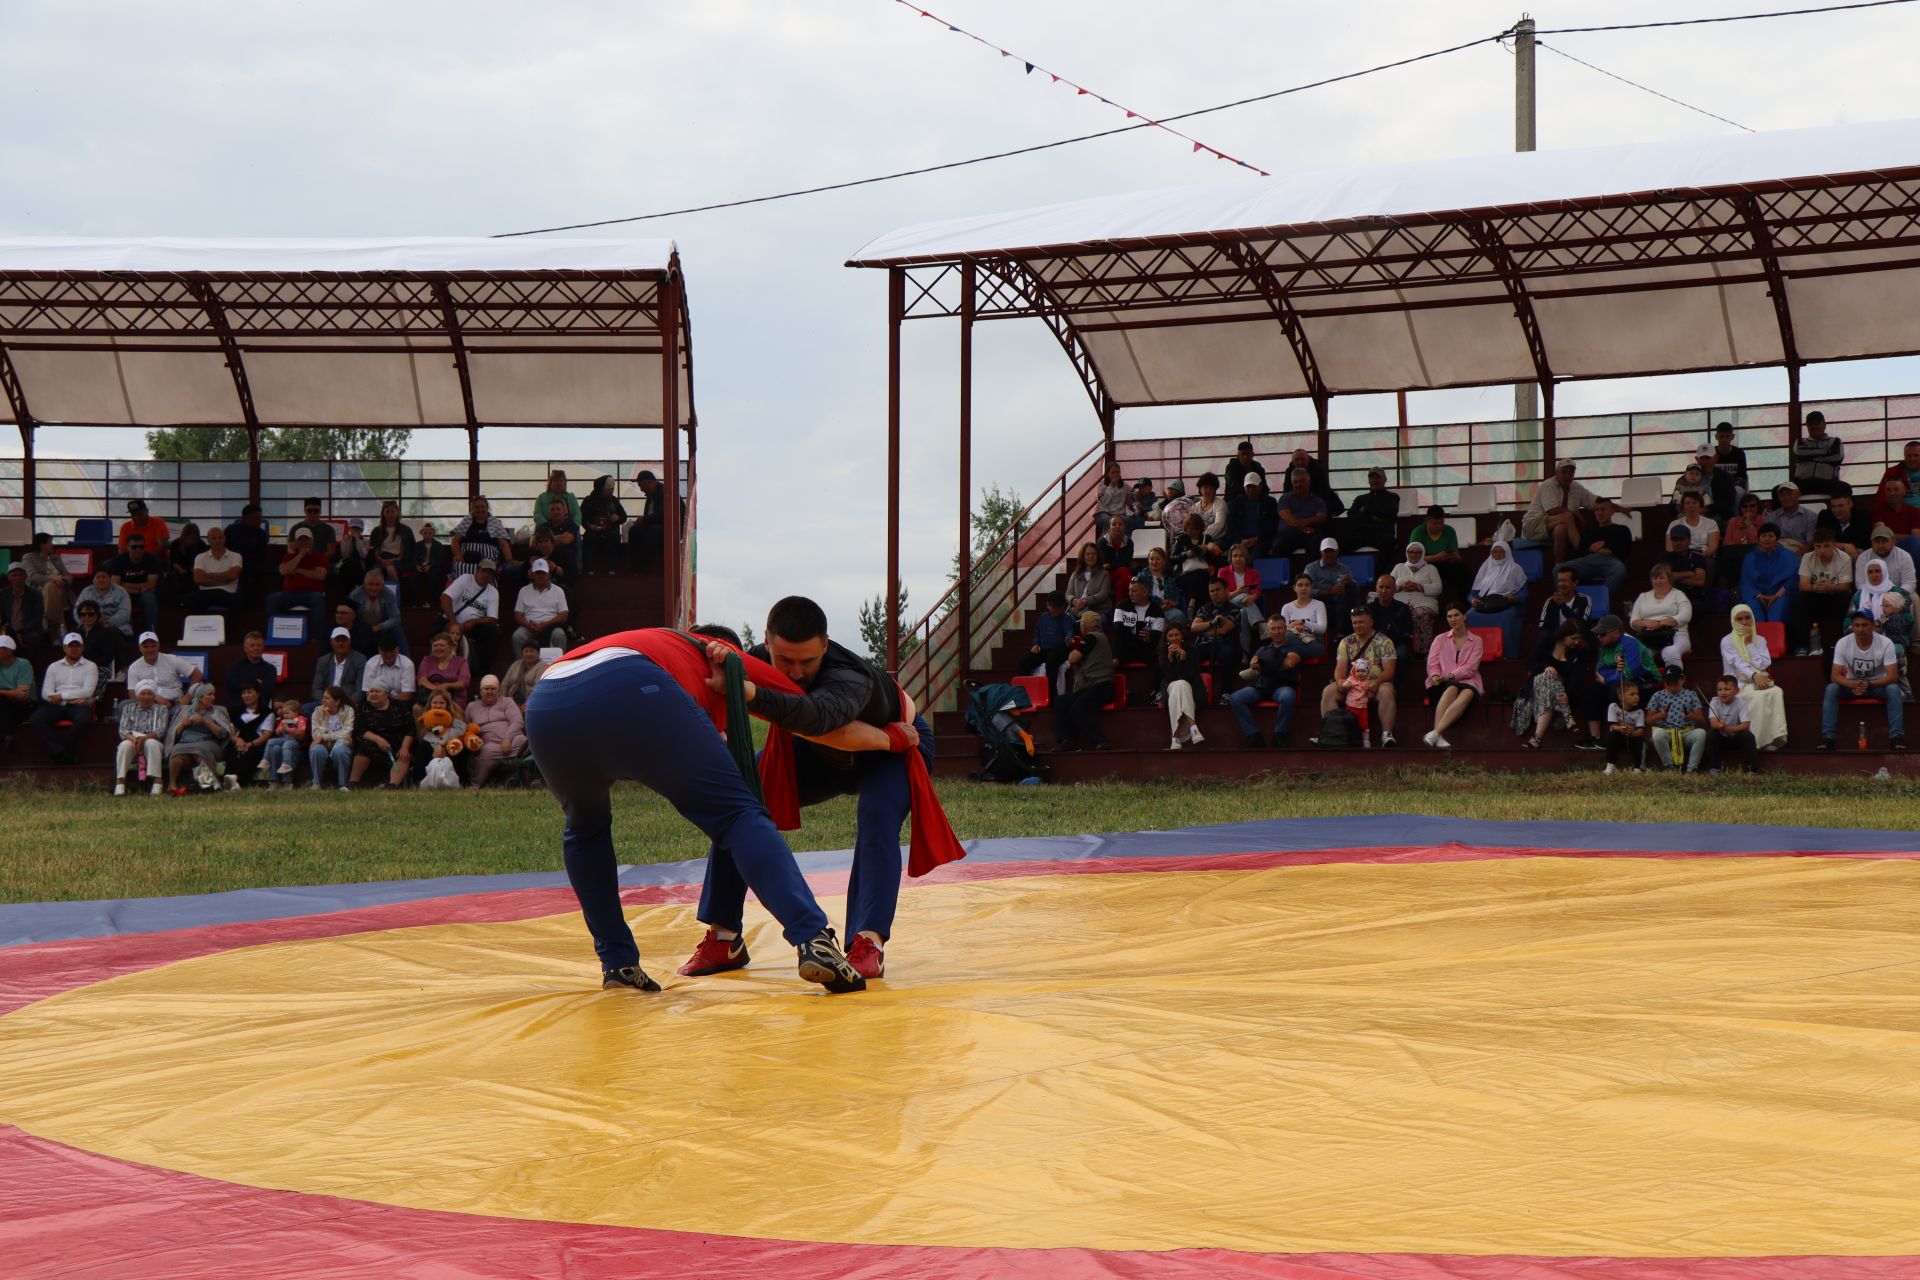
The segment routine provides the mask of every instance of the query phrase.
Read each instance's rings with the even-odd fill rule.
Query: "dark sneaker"
[[[650,978],[638,965],[603,971],[603,990],[624,987],[646,992],[657,992],[661,989],[657,982]]]
[[[1603,744],[1595,738],[1589,737],[1583,737],[1574,743],[1575,749],[1586,751],[1600,751],[1604,750]]]
[[[1248,749],[1258,749],[1266,747],[1266,743],[1262,735],[1256,732],[1245,736],[1242,742],[1242,747]]]
[[[864,979],[881,979],[884,975],[884,949],[864,934],[856,934],[846,953],[848,962]]]
[[[1889,748],[1894,751],[1904,751],[1906,747],[1903,735],[1897,735],[1890,738]]]
[[[742,968],[749,964],[749,955],[743,938],[738,936],[731,940],[721,940],[710,927],[691,957],[676,972],[681,976],[706,976]]]
[[[1835,748],[1835,740],[1830,738],[1823,738],[1817,745],[1815,749],[1824,752],[1832,752]]]
[[[865,990],[866,980],[850,963],[841,949],[833,929],[827,928],[806,943],[796,947],[799,976],[804,980],[823,985],[829,993],[845,993]]]

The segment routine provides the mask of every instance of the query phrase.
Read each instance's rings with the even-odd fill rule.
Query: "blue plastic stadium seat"
[[[1592,618],[1596,621],[1610,612],[1611,598],[1609,589],[1604,585],[1584,585],[1577,587],[1577,591],[1592,600]]]
[[[96,548],[116,545],[116,533],[111,519],[90,517],[75,519],[72,544],[79,547]]]
[[[1354,553],[1338,556],[1339,562],[1347,566],[1355,581],[1364,588],[1370,587],[1376,578],[1375,565],[1375,555],[1364,553]]]
[[[1541,581],[1545,577],[1546,565],[1544,552],[1537,548],[1516,548],[1513,553],[1515,562],[1524,570],[1527,582],[1532,583]]]

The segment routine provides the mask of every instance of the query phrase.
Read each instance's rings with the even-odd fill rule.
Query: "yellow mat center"
[[[1447,864],[1043,877],[914,888],[905,894],[891,978],[863,995],[828,997],[794,978],[790,952],[764,921],[753,930],[754,969],[717,979],[671,979],[663,995],[596,991],[578,917],[398,930],[232,951],[96,984],[0,1018],[0,1121],[95,1152],[232,1181],[433,1209],[749,1236],[857,1243],[1601,1255],[1920,1254],[1920,865],[1903,861],[1535,858]],[[689,907],[634,910],[645,961],[668,972],[699,934]]]

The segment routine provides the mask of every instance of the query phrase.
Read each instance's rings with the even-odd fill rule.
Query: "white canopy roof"
[[[1118,405],[1214,401],[1661,373],[1920,352],[1920,121],[1909,120],[1688,141],[1433,161],[1122,195],[904,228],[867,244],[849,266],[913,266],[917,282],[965,259],[982,271],[981,318],[1044,315],[1088,359],[1103,390]],[[944,313],[933,291],[915,294],[909,317]]]
[[[670,240],[428,238],[325,240],[251,240],[22,238],[0,243],[0,420],[86,425],[435,426],[499,425],[661,426],[663,301],[673,307],[679,352],[678,421],[685,426],[693,417],[684,285]]]

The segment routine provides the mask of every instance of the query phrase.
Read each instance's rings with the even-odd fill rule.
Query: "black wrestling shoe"
[[[830,993],[845,993],[865,990],[867,981],[853,967],[844,954],[832,929],[827,928],[806,943],[796,947],[799,976],[804,980],[820,984]]]
[[[661,990],[659,984],[648,976],[643,969],[636,965],[603,971],[603,990],[625,987],[644,992],[657,992]]]

